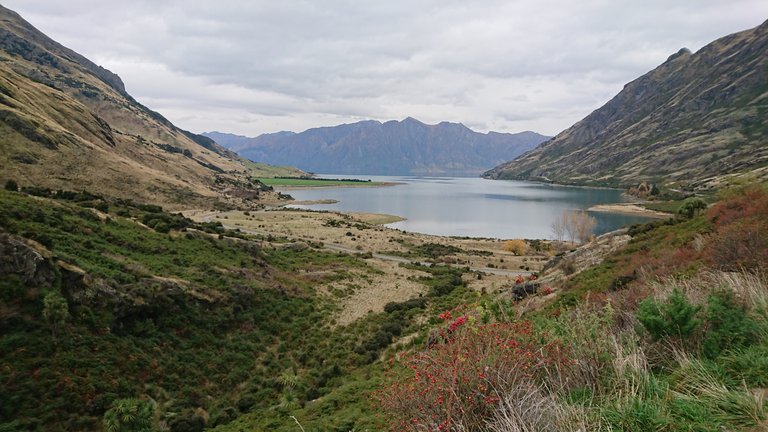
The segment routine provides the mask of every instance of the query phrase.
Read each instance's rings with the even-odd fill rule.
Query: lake
[[[387,226],[413,232],[438,235],[501,238],[552,238],[551,222],[564,211],[588,208],[597,204],[623,203],[622,190],[582,188],[519,181],[489,180],[477,178],[322,175],[318,177],[369,179],[374,181],[403,183],[395,186],[294,189],[285,191],[300,201],[331,199],[339,202],[334,204],[296,205],[290,207],[318,210],[367,212],[397,215],[407,219]],[[597,219],[596,233],[600,234],[631,224],[651,220],[643,217],[596,212],[589,213]]]

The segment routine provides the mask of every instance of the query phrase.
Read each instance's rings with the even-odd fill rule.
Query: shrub
[[[169,423],[171,432],[202,432],[205,426],[205,420],[201,417],[191,410],[185,410],[185,411],[175,416]]]
[[[44,319],[49,325],[52,335],[56,337],[60,328],[65,324],[69,317],[69,313],[68,304],[62,295],[58,290],[47,293],[43,299],[43,309],[42,314]]]
[[[9,179],[5,184],[4,189],[10,191],[17,192],[19,189],[18,184],[13,180]]]
[[[507,251],[513,253],[518,256],[522,256],[527,254],[529,250],[529,246],[524,240],[518,239],[514,239],[505,241],[502,245],[502,250]]]
[[[706,314],[707,328],[703,343],[703,350],[705,355],[710,358],[714,358],[724,351],[730,349],[746,347],[754,343],[757,339],[759,327],[756,321],[747,315],[746,311],[734,302],[732,293],[727,291],[720,291],[708,297]]]
[[[763,268],[768,264],[768,228],[763,221],[739,221],[720,228],[712,238],[708,254],[711,264],[720,269],[727,271],[734,271],[742,269],[752,270]]]
[[[765,268],[768,264],[768,220],[766,216],[768,212],[768,192],[761,187],[750,187],[737,192],[732,196],[725,198],[710,209],[707,214],[714,224],[716,230],[710,237],[707,252],[712,265],[724,270],[731,271],[743,268],[750,270]]]
[[[453,321],[442,331],[443,342],[436,342],[428,349],[400,359],[396,365],[398,376],[393,383],[384,385],[372,395],[373,401],[391,422],[392,429],[417,431],[426,430],[438,431],[457,430],[478,431],[487,429],[486,422],[502,404],[502,395],[530,395],[534,399],[539,393],[539,386],[551,368],[566,367],[570,364],[559,345],[552,343],[545,343],[532,335],[532,325],[527,322],[472,326],[473,321],[465,315],[452,320],[449,314],[442,314],[442,318]],[[540,424],[535,418],[531,418],[532,425]]]
[[[106,432],[148,432],[152,431],[152,420],[154,413],[154,408],[151,402],[138,399],[121,399],[113,402],[112,407],[104,414],[103,421],[103,425]]]
[[[700,198],[692,197],[686,199],[677,210],[677,213],[683,217],[689,219],[693,218],[697,214],[702,210],[707,208],[706,202]]]
[[[418,297],[420,298],[415,298],[401,302],[391,302],[387,303],[384,307],[384,312],[391,313],[397,311],[406,311],[415,308],[424,309],[426,306],[426,299],[422,297]]]
[[[699,326],[701,321],[695,317],[702,307],[691,304],[680,290],[675,288],[665,302],[661,302],[654,299],[647,299],[640,303],[637,313],[637,318],[655,341],[665,337],[688,338]]]

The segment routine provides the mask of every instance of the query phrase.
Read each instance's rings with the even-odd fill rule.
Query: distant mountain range
[[[300,133],[282,132],[262,135],[252,138],[217,132],[203,133],[207,137],[249,159],[276,165],[292,165],[306,171],[318,173],[400,175],[478,175],[487,169],[532,149],[549,137],[532,132],[510,133],[478,133],[461,124],[444,122],[431,126],[410,117],[402,121],[364,121],[336,126],[310,129]]]
[[[485,177],[501,179],[546,179],[560,183],[626,186],[642,181],[669,182],[691,188],[717,187],[731,175],[765,178],[768,170],[768,21],[759,27],[721,38],[704,47],[694,54],[683,48],[658,67],[626,85],[622,91],[606,104],[554,138],[515,160],[501,165],[485,173]]]
[[[252,183],[248,177],[259,172],[257,167],[206,137],[180,129],[159,114],[140,104],[127,93],[120,77],[47,37],[13,11],[0,6],[0,181],[15,180],[19,185],[58,189],[81,190],[165,205],[184,207],[213,202]]]

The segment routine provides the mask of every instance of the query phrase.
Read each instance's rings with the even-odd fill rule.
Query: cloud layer
[[[471,2],[451,0],[415,0],[223,1],[139,0],[128,2],[96,0],[12,0],[5,3],[46,34],[122,76],[131,95],[179,125],[196,132],[217,130],[254,136],[266,132],[304,129],[365,119],[388,120],[411,116],[432,124],[441,121],[461,122],[475,129],[514,132],[529,130],[555,135],[603,104],[631,80],[663,62],[671,54],[684,46],[694,50],[721,36],[756,26],[768,18],[768,3],[763,0],[649,0],[645,2],[600,0],[484,0]]]

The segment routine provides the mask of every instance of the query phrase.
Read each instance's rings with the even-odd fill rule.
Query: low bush
[[[534,399],[543,397],[539,387],[551,370],[569,367],[570,362],[559,345],[553,342],[546,343],[533,336],[530,322],[475,325],[474,320],[466,315],[454,319],[448,314],[441,314],[449,322],[442,332],[442,341],[435,343],[426,351],[415,353],[399,359],[398,378],[392,383],[384,385],[371,396],[379,409],[390,419],[392,429],[417,431],[426,430],[438,431],[457,430],[476,431],[487,430],[486,420],[490,418],[506,396],[515,394],[518,399],[528,397]],[[544,415],[535,415],[540,420],[530,419],[533,425],[543,426],[547,419]]]
[[[510,252],[518,256],[522,256],[527,254],[529,250],[528,244],[524,240],[516,239],[505,241],[502,245],[502,250]]]
[[[706,319],[707,327],[703,342],[703,354],[709,358],[714,358],[727,350],[748,347],[757,341],[759,329],[758,322],[748,316],[747,311],[742,307],[736,304],[732,292],[720,290],[708,296],[706,312]]]
[[[701,307],[691,304],[686,297],[679,289],[675,288],[666,301],[660,301],[653,299],[647,299],[640,303],[637,313],[637,318],[655,341],[667,337],[673,337],[683,341],[693,334],[698,328],[701,322],[696,316]]]

